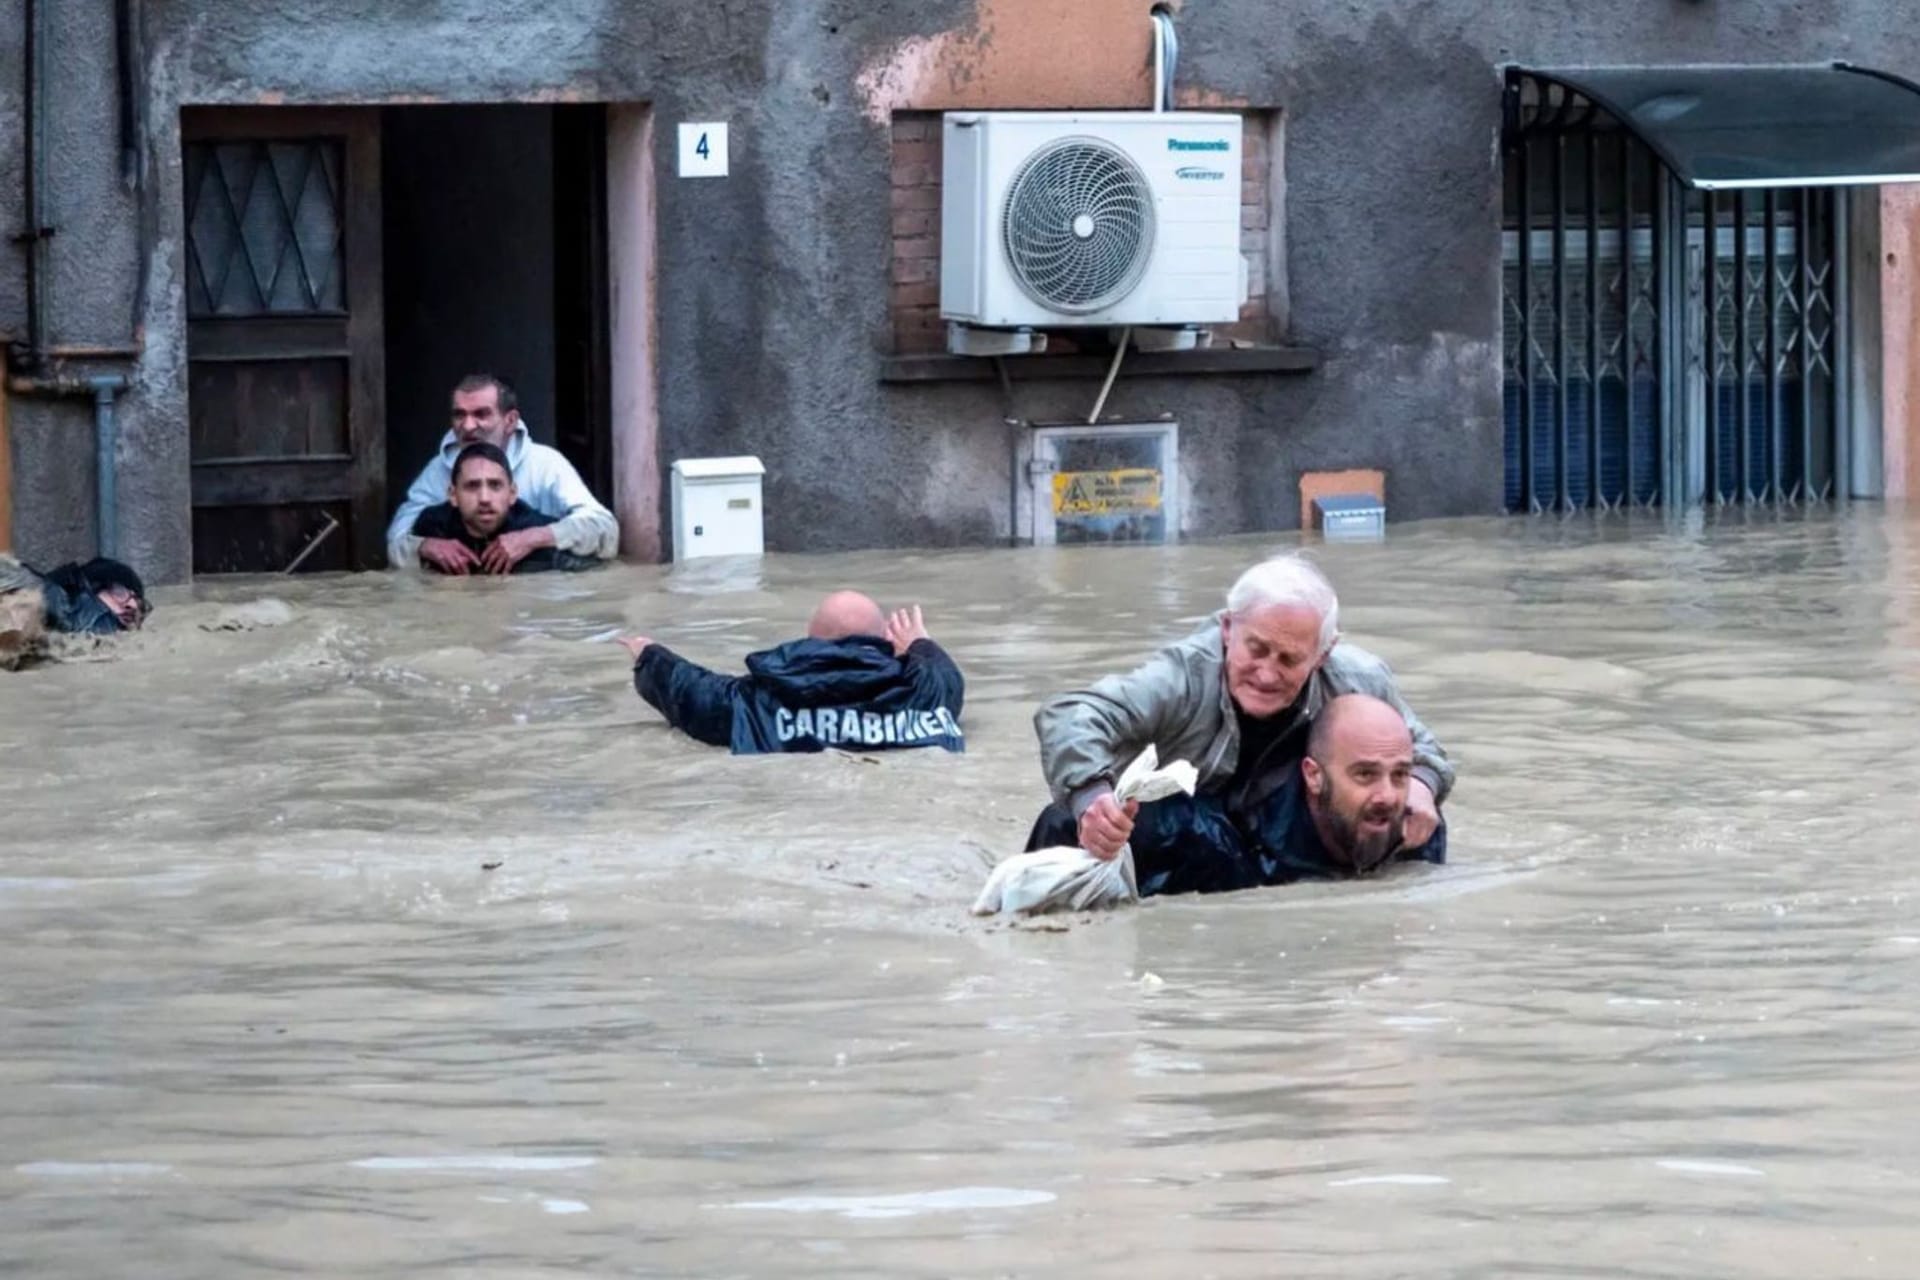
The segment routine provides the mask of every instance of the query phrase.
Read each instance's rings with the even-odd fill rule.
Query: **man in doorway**
[[[1102,858],[1112,858],[1135,837],[1137,819],[1155,806],[1115,802],[1112,786],[1120,771],[1150,743],[1164,762],[1184,758],[1197,768],[1200,807],[1166,799],[1133,846],[1137,865],[1147,841],[1179,841],[1181,817],[1206,813],[1251,837],[1264,802],[1298,771],[1313,724],[1326,706],[1342,694],[1366,694],[1391,706],[1406,723],[1412,747],[1403,830],[1406,848],[1422,848],[1440,826],[1439,808],[1452,784],[1452,769],[1438,743],[1405,703],[1385,662],[1339,638],[1337,597],[1325,577],[1304,556],[1278,556],[1246,571],[1228,593],[1227,606],[1186,639],[1161,651],[1132,673],[1109,676],[1047,702],[1035,716],[1044,772],[1055,802],[1042,813],[1030,836],[1029,849],[1075,844]]]
[[[43,575],[8,556],[0,555],[0,670],[12,670],[44,654],[49,633],[108,636],[139,629],[150,611],[142,580],[132,568],[116,560],[99,557],[85,563],[69,562]]]
[[[506,550],[506,538],[525,530],[547,527],[557,523],[555,517],[541,514],[519,499],[506,454],[492,444],[478,443],[465,446],[455,458],[447,500],[422,511],[410,532],[424,541],[447,540],[459,543],[475,560],[471,566],[464,562],[449,570],[433,559],[421,562],[436,572],[464,575],[469,573],[504,574],[593,568],[602,562],[553,547],[539,547],[515,561]]]
[[[1415,771],[1413,737],[1399,709],[1365,693],[1333,697],[1312,720],[1304,758],[1243,821],[1231,818],[1219,796],[1178,796],[1140,808],[1130,839],[1141,895],[1221,892],[1300,881],[1364,877],[1399,862],[1444,863],[1448,831],[1443,820],[1422,843],[1405,839],[1407,800]]]
[[[748,656],[746,676],[723,676],[692,663],[642,635],[621,639],[634,658],[633,677],[637,692],[675,727],[707,745],[729,746],[734,754],[816,752],[832,747],[866,750],[925,747],[964,752],[964,737],[958,722],[964,696],[964,679],[949,655],[928,635],[919,606],[897,610],[889,618],[875,601],[857,592],[843,591],[827,596],[812,615],[806,637]]]
[[[517,398],[509,383],[489,373],[465,377],[452,392],[452,423],[437,452],[412,484],[387,533],[389,564],[396,568],[420,565],[445,573],[506,572],[537,549],[552,548],[587,559],[612,559],[618,552],[618,526],[611,512],[598,502],[560,451],[533,441],[517,407]],[[507,531],[500,535],[498,556],[508,567],[500,570],[484,569],[475,553],[458,538],[418,536],[413,529],[423,510],[447,500],[456,456],[468,444],[490,444],[506,455],[519,496],[534,512],[555,518],[552,523]]]

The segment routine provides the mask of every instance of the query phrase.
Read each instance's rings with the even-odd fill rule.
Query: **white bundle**
[[[1139,897],[1130,846],[1108,861],[1079,848],[1062,846],[1014,855],[996,865],[971,910],[978,916],[1000,913],[1036,914],[1057,910],[1076,911],[1134,901]],[[1197,769],[1185,760],[1159,767],[1156,748],[1150,743],[1123,773],[1114,791],[1116,801],[1123,805],[1134,799],[1146,804],[1179,793],[1192,794],[1197,784]]]

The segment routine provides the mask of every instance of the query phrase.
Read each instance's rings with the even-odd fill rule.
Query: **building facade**
[[[160,582],[216,571],[277,569],[329,528],[309,567],[375,567],[383,522],[442,430],[446,390],[462,373],[488,369],[514,381],[533,434],[564,449],[620,514],[627,555],[662,556],[667,468],[679,458],[753,453],[765,461],[767,545],[780,551],[1020,542],[1055,528],[1035,467],[1058,425],[1086,422],[1112,365],[1105,335],[1060,334],[1047,353],[995,361],[945,355],[938,303],[941,112],[1146,108],[1153,90],[1151,0],[655,3],[645,0],[406,0],[275,5],[251,0],[9,0],[0,7],[0,176],[18,243],[0,257],[0,324],[10,345],[0,464],[0,543],[41,564],[109,548]],[[1189,537],[1295,527],[1315,485],[1382,486],[1394,519],[1594,505],[1902,497],[1920,478],[1906,365],[1919,228],[1906,187],[1880,181],[1706,193],[1682,180],[1672,140],[1566,68],[1852,64],[1920,75],[1920,32],[1888,6],[1857,0],[1663,0],[1629,9],[1464,0],[1285,9],[1251,0],[1187,0],[1178,15],[1177,105],[1244,116],[1240,211],[1248,303],[1206,350],[1128,354],[1100,415],[1179,442],[1164,519]],[[726,126],[725,176],[680,176],[686,147]]]

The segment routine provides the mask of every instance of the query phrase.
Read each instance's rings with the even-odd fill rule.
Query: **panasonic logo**
[[[1167,146],[1169,151],[1212,152],[1227,152],[1231,150],[1230,143],[1225,139],[1199,140],[1187,140],[1169,137]]]
[[[1175,177],[1186,180],[1211,181],[1220,181],[1225,179],[1224,171],[1195,166],[1184,166],[1175,170]]]

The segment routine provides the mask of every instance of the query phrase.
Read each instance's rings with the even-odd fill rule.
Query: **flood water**
[[[1161,901],[1045,930],[974,921],[965,912],[992,859],[1017,850],[1044,795],[1028,717],[1042,695],[1131,663],[1214,607],[1237,570],[1290,537],[1181,546],[793,557],[502,581],[363,578],[222,580],[175,592],[114,656],[0,677],[0,1272],[30,1276],[1345,1276],[1910,1277],[1920,1248],[1920,520],[1867,505],[1849,512],[1695,522],[1467,521],[1396,527],[1386,545],[1326,549],[1350,636],[1383,655],[1459,767],[1449,864],[1371,882]],[[797,633],[817,594],[842,584],[913,602],[967,671],[969,752],[735,759],[672,735],[634,695],[613,632],[640,629],[716,666]],[[277,624],[208,631],[261,594],[286,602]]]

